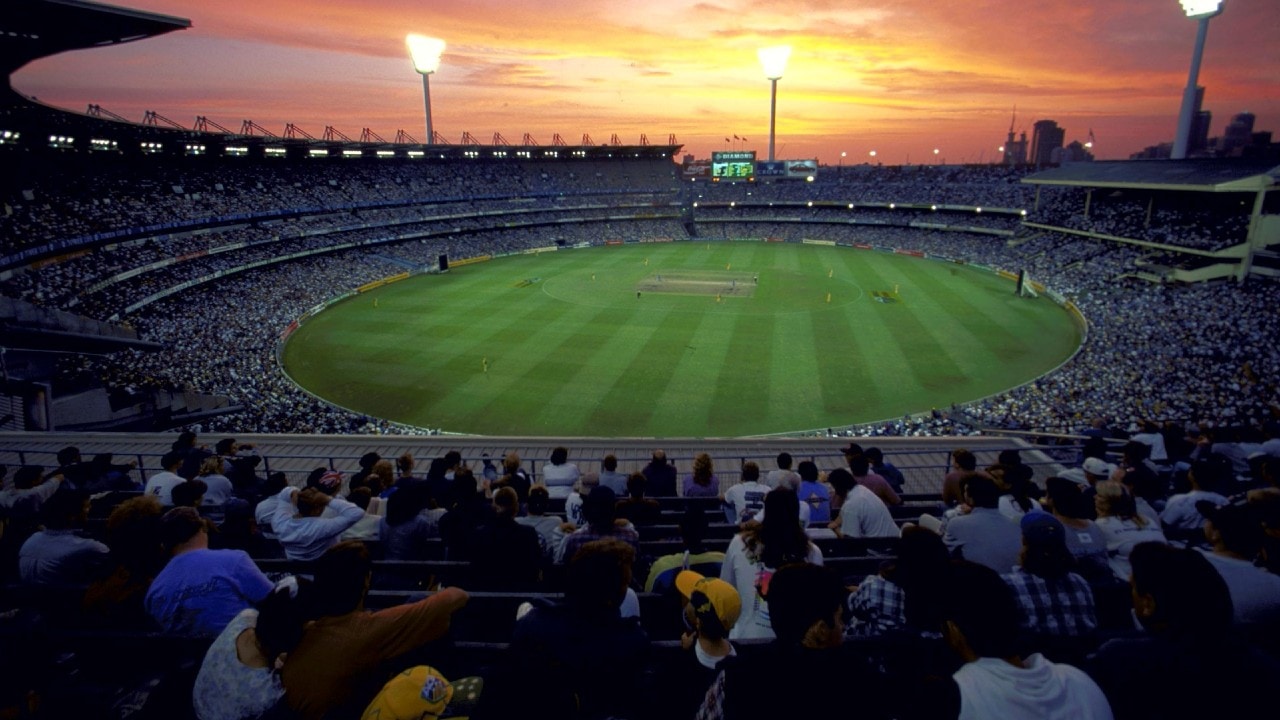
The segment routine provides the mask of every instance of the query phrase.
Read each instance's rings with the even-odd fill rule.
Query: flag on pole
[[[748,140],[747,138],[743,137],[740,139],[744,142],[747,142]]]
[[[740,140],[739,136],[735,134],[733,137],[734,140]]]
[[[726,143],[730,143],[731,142],[729,138],[727,137],[726,136],[725,141]]]

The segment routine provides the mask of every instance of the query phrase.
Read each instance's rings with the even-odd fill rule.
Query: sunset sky
[[[933,147],[947,163],[993,161],[1017,105],[1016,128],[1028,131],[1038,119],[1053,119],[1066,128],[1067,142],[1095,133],[1100,159],[1120,159],[1145,146],[1172,139],[1197,29],[1174,0],[869,0],[855,3],[832,0],[647,0],[543,0],[534,4],[495,0],[133,0],[113,4],[189,18],[192,28],[145,41],[57,56],[33,63],[13,76],[16,90],[80,112],[91,102],[137,121],[150,109],[188,126],[201,114],[234,130],[247,118],[279,134],[290,121],[318,137],[329,124],[353,138],[366,126],[390,140],[400,128],[425,141],[421,81],[409,61],[403,37],[413,31],[447,40],[440,71],[430,79],[435,129],[456,145],[466,130],[487,145],[497,131],[515,145],[528,133],[545,146],[556,132],[573,145],[587,132],[599,144],[616,132],[624,143],[666,143],[669,133],[699,158],[730,147],[768,152],[769,87],[756,58],[757,47],[791,43],[792,57],[778,88],[778,157],[812,158],[828,164],[866,162],[871,149],[884,164],[933,162]],[[1280,132],[1280,0],[1227,0],[1225,12],[1211,21],[1200,83],[1207,88],[1205,107],[1213,112],[1212,135],[1219,135],[1231,116],[1246,109],[1258,115],[1257,128]]]

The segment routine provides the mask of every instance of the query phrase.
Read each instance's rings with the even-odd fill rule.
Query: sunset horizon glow
[[[434,129],[456,145],[466,131],[488,145],[496,133],[515,146],[528,134],[540,145],[551,145],[556,133],[572,146],[588,135],[599,145],[616,134],[624,144],[664,145],[672,134],[687,153],[706,159],[715,150],[753,150],[767,156],[770,87],[756,56],[762,46],[789,45],[793,48],[777,98],[777,158],[815,158],[826,165],[995,163],[1010,127],[1031,136],[1033,122],[1050,118],[1066,129],[1066,143],[1095,135],[1098,159],[1123,159],[1147,146],[1172,141],[1197,28],[1175,0],[1046,0],[1033,4],[1004,0],[873,2],[854,7],[828,0],[674,2],[659,0],[644,4],[566,0],[527,6],[488,0],[445,0],[429,5],[409,0],[367,0],[363,2],[136,0],[117,5],[191,19],[192,28],[137,42],[66,53],[37,61],[12,75],[15,90],[78,113],[91,103],[137,121],[150,109],[189,127],[199,114],[235,130],[246,118],[279,134],[291,122],[319,137],[327,125],[356,138],[365,127],[390,140],[401,129],[424,142],[422,84],[404,44],[409,32],[439,37],[448,45],[431,80]],[[1229,0],[1210,26],[1200,78],[1215,137],[1238,112],[1254,112],[1257,130],[1280,131],[1280,5],[1273,0]]]

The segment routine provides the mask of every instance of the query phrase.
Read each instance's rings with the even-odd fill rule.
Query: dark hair
[[[741,473],[741,482],[758,482],[760,475],[760,469],[756,462],[751,461],[743,462]]]
[[[519,499],[518,495],[514,489],[509,487],[504,487],[499,489],[494,493],[493,500],[493,504],[498,517],[503,518],[511,519],[515,518],[519,511]]]
[[[194,448],[197,437],[197,433],[190,431],[183,431],[171,445],[172,450],[183,453],[187,450]]]
[[[1022,462],[1019,451],[1016,449],[1007,449],[999,452],[998,457],[998,463],[1006,466],[1013,465],[1020,465]]]
[[[631,579],[635,551],[628,543],[615,539],[605,539],[586,543],[575,553],[569,563],[565,590],[566,600],[578,608],[593,613],[616,611],[620,607]]]
[[[229,453],[232,449],[236,442],[234,438],[224,438],[215,443],[215,450],[216,454],[221,455]]]
[[[967,494],[974,507],[993,509],[998,507],[999,499],[1001,493],[994,480],[988,477],[980,475],[973,475],[961,479],[961,492]]]
[[[63,486],[47,499],[40,508],[40,515],[42,523],[49,528],[58,529],[70,528],[75,526],[84,510],[85,504],[89,502],[90,497],[87,491]]]
[[[568,452],[567,448],[561,446],[553,449],[550,455],[549,462],[553,465],[561,465],[566,463]]]
[[[1089,500],[1084,494],[1080,485],[1068,479],[1057,477],[1050,477],[1045,480],[1047,495],[1052,505],[1054,513],[1066,517],[1080,519],[1090,519],[1095,514]]]
[[[451,486],[453,503],[457,505],[465,504],[474,499],[478,492],[478,483],[473,473],[468,470],[464,473],[462,469],[455,470],[455,476]]]
[[[779,469],[788,470],[792,468],[793,459],[790,453],[784,451],[778,454],[776,459],[776,463]]]
[[[14,472],[13,482],[16,489],[29,489],[36,486],[43,476],[43,470],[42,466],[34,465],[23,465]]]
[[[845,599],[846,591],[839,577],[828,568],[804,563],[796,563],[781,567],[773,575],[769,582],[767,597],[770,623],[780,644],[799,645],[811,627],[818,622],[832,623]]]
[[[363,541],[352,540],[339,543],[329,548],[315,563],[314,577],[316,596],[316,616],[332,616],[343,615],[356,609],[364,599],[367,581],[372,571],[372,565],[368,551]]]
[[[864,455],[850,458],[849,462],[850,472],[856,477],[866,476],[869,471],[869,464],[867,459]]]
[[[883,452],[877,447],[870,447],[865,450],[864,454],[870,464],[873,465],[881,464],[883,460]]]
[[[396,459],[396,467],[398,472],[402,475],[409,475],[415,467],[415,462],[411,453],[405,452]]]
[[[1077,562],[1061,537],[1051,540],[1042,539],[1032,543],[1023,543],[1021,566],[1025,572],[1047,580],[1059,580],[1075,569]]]
[[[531,515],[543,515],[547,512],[549,505],[549,492],[544,486],[534,486],[529,490],[528,501],[528,510]]]
[[[160,462],[163,469],[168,470],[175,466],[180,466],[183,462],[185,458],[184,453],[175,450],[164,454],[161,458]]]
[[[1188,476],[1194,477],[1197,486],[1202,490],[1213,492],[1220,492],[1231,478],[1232,471],[1230,461],[1222,455],[1216,453],[1192,463]]]
[[[903,529],[896,561],[885,573],[886,577],[901,588],[905,594],[904,611],[906,622],[916,629],[936,632],[940,628],[941,620],[940,598],[947,590],[945,584],[951,556],[938,533],[919,526],[911,525]]]
[[[381,458],[379,454],[375,452],[367,452],[359,459],[358,463],[361,468],[367,471],[371,469]]]
[[[168,557],[161,540],[161,516],[165,513],[159,499],[155,495],[142,495],[124,500],[112,510],[106,522],[106,544],[110,547],[113,559],[133,576],[139,578],[153,577],[163,566]]]
[[[828,474],[828,482],[832,487],[836,494],[843,498],[847,496],[849,492],[857,483],[852,474],[849,470],[842,468],[836,468]]]
[[[1150,595],[1154,600],[1154,614],[1142,623],[1150,629],[1178,634],[1202,634],[1215,636],[1228,631],[1233,621],[1234,613],[1229,589],[1222,576],[1199,551],[1171,547],[1161,542],[1145,542],[1135,546],[1129,555],[1134,590],[1137,595]]]
[[[680,519],[679,526],[683,543],[687,550],[694,553],[702,552],[704,539],[708,529],[708,521],[705,512],[696,506],[687,506]]]
[[[262,489],[265,495],[277,494],[288,486],[288,481],[287,476],[284,472],[276,471],[269,474],[268,475]]]
[[[58,451],[57,456],[58,463],[63,466],[72,464],[78,462],[81,458],[80,450],[76,447],[72,446],[67,446]]]
[[[1043,497],[1043,492],[1030,478],[1029,474],[1016,472],[1005,476],[1013,502],[1025,512],[1031,511],[1034,506],[1031,500]]]
[[[951,621],[963,635],[970,649],[980,657],[1004,658],[1014,656],[1018,653],[1019,621],[1021,614],[1012,590],[996,571],[983,565],[958,559],[952,562],[948,576],[949,591],[943,595],[941,613],[944,621]]]
[[[302,639],[306,623],[315,618],[313,598],[314,590],[312,582],[305,578],[296,578],[296,591],[285,585],[278,586],[257,604],[258,616],[254,629],[259,648],[270,663],[281,654],[292,651]]]
[[[171,498],[174,506],[187,506],[194,507],[198,501],[204,496],[208,489],[208,485],[204,481],[197,479],[191,479],[174,486],[171,491]]]
[[[804,562],[809,555],[810,543],[804,529],[799,522],[799,503],[796,493],[788,487],[780,487],[765,494],[764,515],[757,537],[763,547],[759,554],[760,561],[768,568],[778,568],[793,562]]]
[[[648,482],[646,477],[641,472],[634,472],[629,475],[627,479],[626,486],[628,494],[634,498],[642,498]]]
[[[612,471],[616,471],[618,464],[616,456],[610,454],[605,456],[602,462],[602,465],[605,470]]]
[[[583,500],[582,509],[583,518],[589,526],[600,529],[607,529],[612,527],[616,516],[616,493],[610,488],[606,486],[595,486]]]
[[[976,456],[968,450],[961,448],[953,451],[952,456],[957,467],[962,470],[971,472],[976,470],[977,462]]]
[[[387,498],[385,519],[388,525],[397,526],[410,521],[429,506],[429,489],[425,482],[405,482]]]
[[[819,477],[819,472],[815,463],[807,460],[799,463],[797,467],[797,472],[803,481],[810,482],[817,482]]]
[[[349,492],[346,500],[366,511],[372,499],[372,490],[367,487],[357,487]],[[392,495],[400,493],[398,491]]]

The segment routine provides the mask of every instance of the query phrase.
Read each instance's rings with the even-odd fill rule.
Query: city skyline
[[[413,71],[403,39],[410,31],[441,37],[448,42],[439,71],[431,77],[434,129],[456,145],[465,130],[487,145],[496,131],[517,146],[526,132],[547,146],[555,132],[574,145],[587,133],[599,144],[616,134],[630,145],[646,134],[651,144],[664,144],[669,134],[699,158],[730,147],[768,154],[769,84],[755,56],[759,46],[791,44],[794,52],[778,86],[777,157],[814,158],[825,164],[996,162],[1016,104],[1015,130],[1030,133],[1036,120],[1056,119],[1068,143],[1095,134],[1098,159],[1121,159],[1147,146],[1172,140],[1196,30],[1174,0],[1043,2],[902,0],[851,9],[831,0],[761,3],[739,0],[693,4],[657,0],[637,10],[627,3],[568,0],[525,7],[495,1],[441,2],[428,7],[406,0],[329,3],[287,0],[266,4],[232,0],[211,4],[182,0],[132,0],[126,7],[190,18],[191,29],[120,46],[79,51],[37,61],[13,76],[14,89],[79,112],[90,102],[135,120],[152,109],[189,127],[198,114],[235,129],[246,118],[279,134],[290,121],[318,137],[329,124],[353,138],[366,126],[390,140],[400,128],[425,141],[421,78]],[[1232,115],[1249,110],[1262,130],[1280,127],[1280,5],[1271,0],[1231,0],[1210,26],[1200,81],[1219,136]]]

